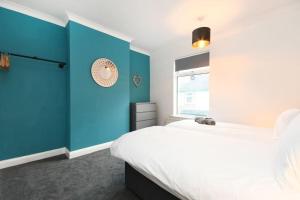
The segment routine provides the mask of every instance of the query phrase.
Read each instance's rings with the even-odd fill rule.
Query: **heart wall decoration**
[[[142,77],[139,75],[134,75],[133,78],[133,82],[135,86],[136,87],[140,87],[142,83]]]

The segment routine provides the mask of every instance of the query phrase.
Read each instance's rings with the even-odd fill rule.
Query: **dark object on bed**
[[[143,200],[179,200],[179,199],[156,184],[137,171],[127,163],[125,163],[125,183],[127,188],[134,193],[140,198]]]
[[[212,125],[212,126],[216,125],[216,123],[214,119],[212,118],[197,117],[195,118],[195,122],[200,123],[198,124]]]

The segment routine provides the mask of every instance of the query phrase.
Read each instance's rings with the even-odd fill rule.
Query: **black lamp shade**
[[[202,27],[195,29],[192,33],[192,46],[195,48],[202,48],[207,47],[210,43],[210,28],[208,27]]]

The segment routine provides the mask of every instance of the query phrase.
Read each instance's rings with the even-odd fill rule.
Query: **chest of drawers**
[[[131,103],[130,106],[130,130],[132,131],[144,128],[151,126],[153,126],[157,124],[157,120],[156,105],[155,103],[147,102],[143,103]]]

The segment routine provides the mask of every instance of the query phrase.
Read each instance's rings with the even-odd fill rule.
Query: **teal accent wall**
[[[0,70],[0,160],[31,154],[64,147],[66,140],[66,69],[59,69],[56,65],[45,62],[14,57],[11,57],[11,67],[9,71]],[[67,42],[65,28],[6,9],[0,7],[0,51],[12,52],[58,60],[66,61],[67,57],[66,42]]]
[[[150,101],[150,57],[147,55],[131,50],[130,53],[130,102],[146,102]],[[142,78],[142,83],[140,87],[136,87],[133,82],[132,79],[134,75],[140,75]]]
[[[12,158],[46,151],[64,147],[75,150],[111,141],[129,131],[129,102],[149,101],[149,87],[150,75],[149,56],[130,50],[128,42],[122,40],[71,21],[65,28],[25,15],[0,7],[0,51],[29,55],[67,62],[67,66],[63,69],[58,68],[56,64],[21,58],[11,57],[11,67],[9,71],[0,70],[0,160]],[[115,63],[119,71],[119,79],[113,87],[105,88],[98,85],[93,80],[90,72],[92,63],[99,58],[108,58]],[[140,74],[143,78],[142,87],[136,88],[132,83],[132,74]]]
[[[70,100],[70,138],[69,149],[74,150],[111,141],[117,138],[123,134],[129,131],[129,103],[130,99],[129,82],[129,75],[130,71],[129,60],[129,43],[111,36],[89,28],[72,21],[70,21],[67,28],[69,41],[70,72],[69,76],[70,80],[69,84],[70,90],[69,98]],[[119,73],[119,78],[116,84],[109,88],[105,88],[98,85],[93,80],[90,72],[92,63],[99,58],[107,58],[113,61],[117,66]]]

